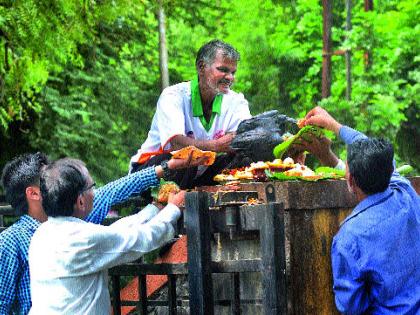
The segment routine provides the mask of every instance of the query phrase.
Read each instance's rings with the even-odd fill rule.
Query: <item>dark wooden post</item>
[[[139,275],[138,289],[139,295],[139,302],[138,309],[140,310],[140,314],[145,315],[147,315],[147,308],[148,310],[147,303],[147,288],[146,275]]]
[[[213,289],[211,269],[210,227],[210,223],[208,207],[208,197],[207,193],[201,192],[192,192],[186,194],[186,207],[184,215],[188,242],[187,248],[188,252],[188,271],[190,304],[190,314],[199,315],[214,315]]]
[[[120,315],[121,313],[121,307],[120,288],[120,281],[119,276],[113,276],[111,277],[112,281],[112,288],[113,304],[112,302],[113,308],[113,314],[116,315]]]
[[[177,313],[177,305],[176,286],[176,276],[174,275],[168,275],[168,313],[171,315],[176,315]]]
[[[332,43],[331,37],[332,15],[332,0],[322,0],[323,8],[323,48],[322,55],[323,59],[322,66],[322,98],[328,98],[331,93],[331,65]]]
[[[260,235],[262,263],[262,272],[263,301],[264,315],[271,315],[286,314],[287,297],[286,296],[286,271],[285,248],[284,221],[284,217],[283,204],[273,203],[266,205],[266,209],[260,229]]]
[[[231,274],[231,279],[232,287],[231,291],[232,295],[231,297],[232,301],[231,308],[231,314],[235,315],[239,315],[241,314],[240,301],[240,274],[237,272]]]

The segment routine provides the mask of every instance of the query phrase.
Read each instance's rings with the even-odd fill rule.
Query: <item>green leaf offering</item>
[[[315,169],[315,173],[322,176],[322,179],[336,179],[345,177],[345,170],[339,170],[334,168],[322,166]]]
[[[324,129],[319,127],[315,126],[308,125],[299,130],[297,134],[292,136],[285,141],[279,144],[275,147],[273,151],[273,155],[277,158],[282,158],[282,157],[286,151],[287,152],[291,145],[297,140],[301,138],[305,139],[304,135],[308,133],[313,133],[316,137],[320,137],[324,135]]]
[[[287,175],[283,172],[272,172],[268,170],[265,171],[265,172],[268,178],[275,180],[286,181],[295,180],[312,181],[316,181],[324,178],[305,177],[303,176],[289,176]]]
[[[413,167],[410,165],[403,165],[397,168],[396,167],[396,171],[401,175],[405,175],[404,176],[408,174],[413,171]]]

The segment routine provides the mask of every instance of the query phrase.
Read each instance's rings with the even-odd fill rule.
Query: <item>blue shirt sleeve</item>
[[[112,206],[126,200],[134,194],[138,194],[144,191],[151,186],[158,185],[159,181],[156,175],[154,167],[150,167],[138,172],[130,174],[106,185],[94,191],[94,197],[93,210],[84,220],[88,222],[99,224],[104,220],[109,211]]]
[[[338,310],[342,313],[355,315],[364,313],[369,305],[369,300],[362,274],[355,258],[355,254],[357,258],[357,251],[356,244],[353,244],[352,248],[341,248],[338,241],[334,238],[331,252],[333,277],[334,281],[333,288],[335,295],[335,302]]]
[[[19,268],[20,264],[18,259],[17,254],[10,250],[10,248],[4,241],[0,239],[0,314],[9,314],[12,306],[16,298],[17,286],[19,274]]]
[[[339,135],[340,137],[347,145],[352,143],[358,140],[367,138],[367,136],[360,132],[347,126],[342,126],[339,131]]]

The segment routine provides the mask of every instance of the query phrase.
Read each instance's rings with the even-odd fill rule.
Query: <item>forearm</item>
[[[212,151],[217,152],[216,140],[202,140],[194,139],[181,135],[176,135],[178,136],[173,137],[171,141],[170,142],[173,148],[176,150],[189,146],[194,146],[202,150]]]
[[[95,190],[93,210],[85,220],[85,221],[95,223],[101,223],[106,216],[110,208],[114,205],[126,200],[131,196],[142,192],[151,186],[158,185],[158,176],[154,168],[150,167],[135,173],[128,175],[110,183],[96,190]]]
[[[327,153],[319,157],[321,164],[330,167],[336,167],[339,162],[339,160],[335,154],[330,150]]]
[[[142,218],[138,215],[128,217],[120,224],[114,224],[108,227],[103,227],[100,233],[99,228],[92,241],[94,245],[91,249],[91,270],[100,270],[131,261],[139,258],[144,254],[161,246],[172,239],[175,231],[173,225],[180,216],[180,211],[178,207],[171,205],[166,207],[162,210],[146,223],[142,223]],[[132,223],[127,221],[132,219]]]

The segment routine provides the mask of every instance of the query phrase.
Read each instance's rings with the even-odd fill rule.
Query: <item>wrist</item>
[[[173,162],[174,164],[173,160],[169,160],[170,161],[165,160],[161,162],[160,166],[162,170],[162,178],[165,180],[170,180],[173,176],[173,172],[172,170],[174,169]],[[172,163],[170,162],[172,161]]]
[[[330,150],[329,150],[328,154],[319,159],[321,160],[320,161],[323,165],[328,166],[333,168],[338,164],[339,160],[335,154]]]
[[[332,131],[337,135],[339,135],[339,132],[342,126],[341,124],[336,121],[335,121],[331,128]]]

